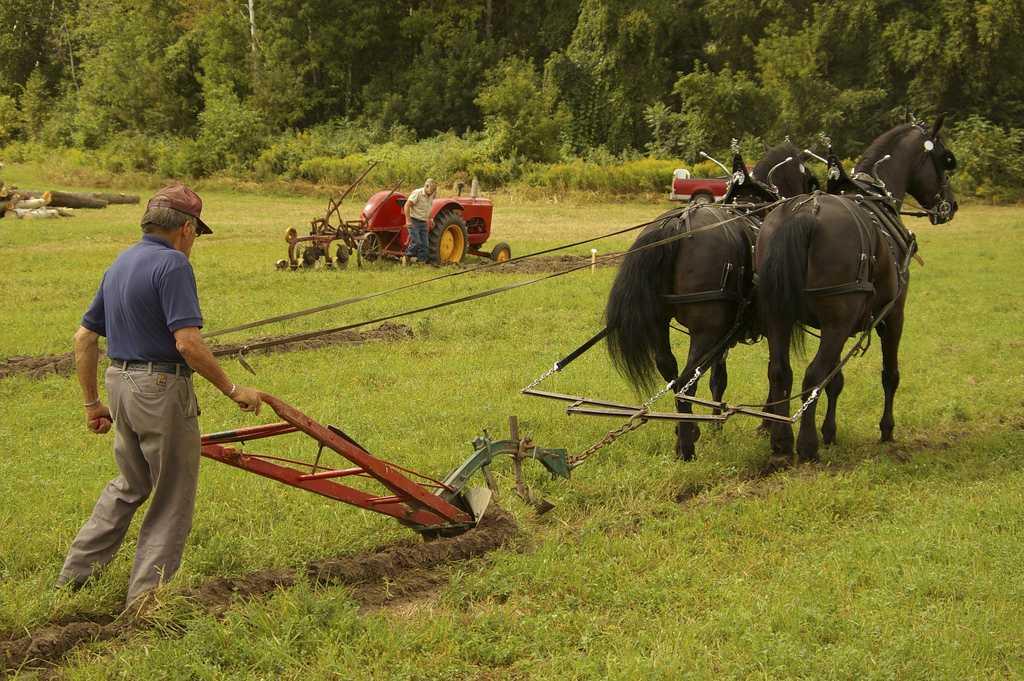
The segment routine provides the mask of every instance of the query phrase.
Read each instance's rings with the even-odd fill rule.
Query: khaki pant
[[[192,523],[200,457],[200,438],[196,400],[191,379],[173,374],[131,370],[111,366],[106,370],[105,381],[109,407],[114,423],[114,455],[121,475],[107,484],[90,517],[73,541],[57,584],[70,581],[83,582],[111,560],[123,542],[136,510],[149,498],[150,502],[139,528],[127,597],[128,604],[143,593],[167,581],[178,569]]]

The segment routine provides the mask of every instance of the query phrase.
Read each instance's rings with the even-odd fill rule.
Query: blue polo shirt
[[[194,273],[188,258],[164,238],[153,234],[144,234],[139,242],[119,255],[106,272],[94,299],[81,322],[82,326],[107,338],[107,355],[112,359],[135,361],[186,363],[177,349],[173,332],[179,328],[203,326]]]

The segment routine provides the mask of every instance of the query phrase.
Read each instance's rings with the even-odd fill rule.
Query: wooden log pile
[[[69,209],[76,208],[104,208],[109,204],[137,204],[141,201],[139,195],[92,192],[74,192],[21,190],[14,186],[5,186],[0,179],[0,217],[10,217],[22,219],[47,219],[74,215]],[[0,171],[4,167],[0,163]]]

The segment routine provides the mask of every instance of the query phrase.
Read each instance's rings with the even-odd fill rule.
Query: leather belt
[[[155,362],[135,361],[111,360],[111,366],[118,367],[125,371],[140,371],[174,374],[190,378],[195,371],[189,367],[181,364],[170,362]]]

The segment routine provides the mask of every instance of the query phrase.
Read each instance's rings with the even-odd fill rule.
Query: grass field
[[[881,397],[878,343],[848,365],[839,411],[839,445],[822,451],[822,462],[762,478],[769,444],[753,435],[756,422],[736,418],[702,435],[695,462],[675,462],[670,426],[650,423],[596,453],[566,482],[527,467],[528,482],[557,508],[540,517],[511,492],[511,465],[496,465],[501,501],[521,526],[514,542],[479,559],[437,567],[441,587],[414,600],[361,612],[350,587],[294,587],[209,616],[173,595],[212,579],[358,553],[415,536],[394,521],[203,460],[195,524],[181,568],[147,628],[132,637],[80,645],[56,669],[62,679],[250,679],[1004,679],[1024,677],[1024,366],[1020,263],[1024,257],[1024,209],[968,205],[946,226],[911,219],[926,266],[913,265],[893,446],[877,445]],[[373,454],[439,477],[467,458],[473,436],[507,437],[509,414],[541,445],[582,452],[621,422],[564,415],[561,404],[522,396],[517,392],[601,328],[601,311],[616,270],[598,268],[397,321],[411,325],[415,339],[254,357],[255,378],[227,361],[229,375],[279,397],[320,421],[341,426]],[[136,530],[94,587],[69,595],[51,588],[65,553],[107,480],[116,475],[109,439],[86,432],[77,381],[69,376],[0,379],[0,642],[17,639],[47,623],[115,616],[123,606]],[[276,272],[272,264],[285,254],[284,231],[323,214],[325,200],[212,185],[204,191],[204,218],[215,231],[198,242],[192,256],[208,331],[416,282],[437,272],[385,265],[343,271]],[[0,221],[0,357],[64,353],[108,263],[138,238],[139,206],[113,206],[54,221]],[[668,206],[651,203],[600,203],[596,197],[528,201],[498,196],[492,240],[509,242],[516,256],[618,230],[651,219]],[[481,271],[217,340],[338,327],[521,281],[525,276]],[[636,402],[599,347],[541,385],[554,391]],[[755,403],[765,395],[766,345],[733,349],[727,401]],[[273,414],[243,415],[206,382],[196,380],[203,433],[274,421]],[[151,194],[153,186],[84,187],[36,168],[7,166],[2,179],[26,188],[95,189]],[[631,236],[597,243],[599,254],[624,250]],[[687,340],[676,334],[680,358]]]

